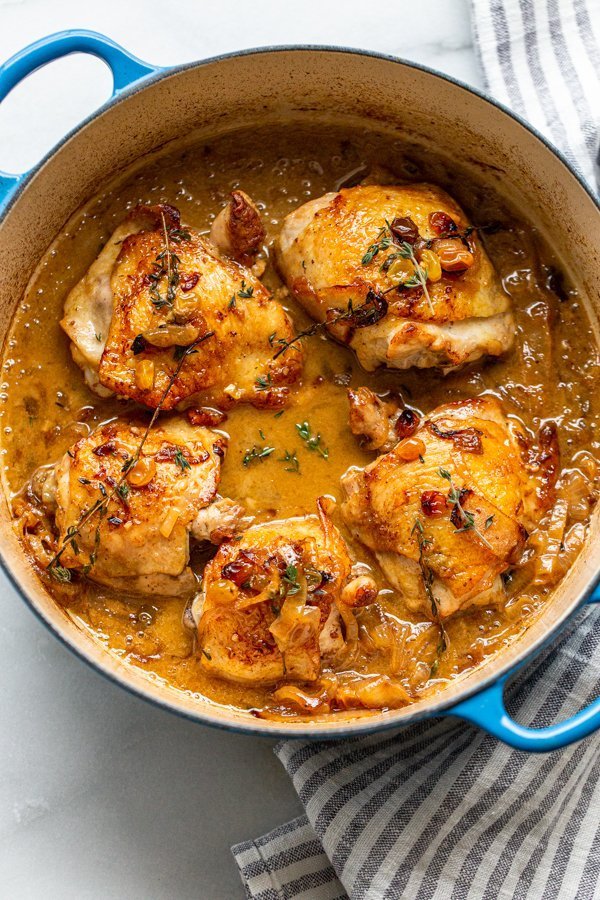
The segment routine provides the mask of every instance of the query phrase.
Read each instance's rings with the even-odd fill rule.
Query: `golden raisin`
[[[420,255],[420,264],[426,270],[427,280],[434,283],[439,281],[442,276],[442,269],[438,255],[431,250],[425,248]]]
[[[447,234],[451,234],[458,231],[458,227],[454,220],[445,212],[441,211],[437,211],[429,214],[429,223],[433,231],[438,235]]]
[[[127,475],[127,480],[133,487],[142,487],[150,483],[156,474],[156,464],[153,457],[140,457],[135,464],[130,470]]]
[[[398,257],[392,262],[387,270],[388,277],[395,283],[403,283],[415,275],[415,271],[414,264],[408,259]]]
[[[406,461],[411,461],[415,460],[424,454],[426,449],[425,444],[418,438],[412,437],[404,440],[399,443],[396,448],[396,452],[400,458]]]
[[[472,266],[474,262],[473,254],[467,249],[459,239],[450,239],[441,239],[434,242],[433,248],[439,260],[442,270],[450,272],[457,272],[464,271]]]

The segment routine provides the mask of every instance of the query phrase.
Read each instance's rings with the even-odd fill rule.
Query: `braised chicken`
[[[57,553],[50,563],[50,572],[60,578],[78,572],[97,582],[133,594],[183,595],[193,591],[196,581],[189,564],[190,537],[217,542],[233,536],[247,521],[240,506],[218,495],[221,459],[226,447],[226,439],[208,429],[191,426],[183,417],[175,417],[153,427],[147,435],[145,426],[116,420],[100,427],[76,443],[46,475],[43,484],[37,486],[42,503],[53,511],[58,532]]]
[[[301,351],[273,360],[272,334],[288,339],[292,337],[291,320],[252,272],[239,262],[220,254],[220,249],[250,263],[264,234],[257,210],[238,193],[213,224],[214,242],[193,229],[182,228],[178,210],[166,205],[137,207],[115,232],[85,276],[67,296],[61,325],[71,340],[72,357],[83,370],[88,385],[102,396],[113,394],[135,400],[151,408],[172,409],[183,403],[213,403],[225,409],[239,402],[249,402],[258,407],[277,407],[285,404],[289,389],[302,371]]]
[[[366,185],[345,189],[311,200],[286,217],[278,242],[278,263],[289,289],[315,320],[328,323],[329,333],[354,349],[362,366],[370,372],[381,366],[398,369],[439,366],[449,371],[487,355],[498,356],[512,347],[515,329],[510,303],[476,232],[456,202],[440,188],[426,183],[397,186]],[[356,309],[378,297],[380,314],[373,320],[356,320]]]
[[[385,452],[391,449],[400,440],[413,434],[419,423],[419,415],[409,408],[401,408],[393,397],[382,399],[366,386],[348,392],[350,409],[349,416],[349,423],[352,433],[356,435],[364,449]]]
[[[252,526],[238,540],[223,543],[205,569],[202,587],[191,608],[197,625],[201,666],[209,673],[233,682],[257,685],[269,685],[285,679],[311,683],[318,679],[323,669],[344,658],[346,645],[357,628],[352,608],[372,603],[378,594],[374,581],[365,574],[354,575],[345,542],[329,518],[326,500],[318,500],[318,516],[312,515]]]
[[[417,430],[364,469],[351,469],[341,480],[347,496],[341,510],[345,522],[360,541],[373,551],[390,583],[401,592],[409,607],[441,620],[472,604],[491,604],[503,598],[502,574],[518,560],[528,535],[552,502],[558,467],[558,448],[555,428],[549,425],[542,427],[536,447],[514,421],[506,417],[498,401],[485,396],[478,399],[458,402],[437,408]]]

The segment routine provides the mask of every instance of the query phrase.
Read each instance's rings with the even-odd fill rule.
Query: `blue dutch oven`
[[[368,124],[383,123],[426,142],[442,143],[449,154],[492,172],[497,189],[518,200],[538,226],[548,232],[555,247],[569,249],[564,264],[573,271],[597,314],[600,309],[600,211],[596,200],[561,155],[514,114],[463,84],[428,69],[393,58],[359,51],[324,47],[278,47],[248,51],[168,69],[144,63],[104,36],[86,31],[67,31],[39,40],[0,66],[0,102],[24,77],[52,60],[77,52],[93,54],[108,64],[114,79],[111,99],[69,135],[31,171],[17,176],[0,172],[0,336],[4,339],[15,308],[36,265],[63,224],[108,179],[140,158],[183,138],[248,125],[284,115],[313,116],[332,114]],[[508,715],[503,699],[506,682],[556,635],[582,604],[599,602],[598,523],[594,521],[584,550],[538,618],[523,635],[498,656],[436,696],[406,708],[335,724],[277,723],[255,719],[243,711],[227,709],[162,685],[112,656],[62,612],[45,591],[24,556],[11,527],[6,503],[0,512],[0,550],[3,566],[15,587],[41,619],[68,647],[105,675],[144,698],[196,721],[254,734],[325,739],[351,736],[401,726],[429,716],[453,715],[474,723],[513,747],[529,751],[552,751],[585,737],[600,727],[600,698],[562,723],[538,729],[521,726]]]

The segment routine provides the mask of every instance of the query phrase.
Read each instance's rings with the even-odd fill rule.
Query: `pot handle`
[[[112,99],[139,80],[159,71],[160,67],[152,66],[138,59],[109,38],[95,32],[84,30],[65,30],[38,40],[17,53],[0,66],[0,103],[13,88],[28,75],[50,62],[75,52],[92,54],[105,62],[112,72],[113,82]],[[0,209],[5,204],[17,186],[29,173],[17,175],[0,172]]]
[[[563,748],[592,734],[600,728],[600,698],[598,698],[578,713],[562,722],[550,726],[539,728],[522,726],[510,717],[505,706],[503,696],[506,682],[516,670],[512,671],[481,692],[454,706],[449,712],[476,725],[513,748],[529,752],[547,752]],[[600,603],[600,586],[588,599],[587,603]]]

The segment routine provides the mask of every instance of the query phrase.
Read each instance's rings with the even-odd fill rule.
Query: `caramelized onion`
[[[453,441],[457,447],[466,452],[473,453],[478,455],[483,453],[483,445],[481,439],[482,432],[478,429],[473,427],[468,427],[464,429],[460,429],[444,431],[437,426],[435,422],[427,421],[427,426],[432,433],[440,439]]]

